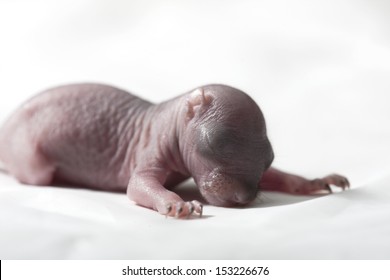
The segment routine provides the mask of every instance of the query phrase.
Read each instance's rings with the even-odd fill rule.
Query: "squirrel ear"
[[[213,101],[213,97],[209,95],[206,95],[203,88],[197,88],[189,94],[186,104],[187,108],[187,120],[194,118],[194,116],[198,115],[198,116],[204,113]]]

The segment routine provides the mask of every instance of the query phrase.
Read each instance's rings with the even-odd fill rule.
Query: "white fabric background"
[[[5,174],[0,172],[0,259],[154,259],[367,259],[390,258],[390,21],[390,3],[384,0],[290,1],[166,1],[86,0],[44,1],[2,0],[0,4],[0,123],[25,100],[46,87],[73,82],[102,82],[118,86],[158,103],[205,83],[225,83],[242,89],[256,100],[265,114],[269,133],[276,155],[274,166],[312,178],[335,172],[347,175],[352,184],[351,190],[326,196],[300,197],[274,193],[263,193],[251,207],[234,209],[205,206],[205,218],[185,220],[167,219],[150,210],[136,206],[124,195],[87,190],[24,186]],[[199,196],[193,187],[180,193],[187,197]]]

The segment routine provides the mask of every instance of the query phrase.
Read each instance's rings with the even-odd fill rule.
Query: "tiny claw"
[[[350,184],[347,178],[344,177],[336,174],[332,174],[324,178],[329,182],[327,183],[329,183],[341,188],[344,191],[349,188],[350,188]]]
[[[186,218],[189,218],[194,211],[195,207],[192,202],[187,202],[189,206],[189,208],[188,213]]]
[[[348,184],[346,180],[347,179],[341,178],[340,178],[338,182],[338,186],[344,191],[348,186]]]
[[[183,211],[183,204],[180,202],[179,201],[176,205],[176,212],[175,217],[178,218]]]
[[[172,209],[172,205],[170,204],[168,205],[167,206],[167,211],[165,215],[165,218],[167,218]]]
[[[200,205],[199,217],[201,218],[203,213],[203,205]]]
[[[195,200],[194,199],[191,203],[194,207],[194,213],[199,214],[199,217],[202,217],[203,209],[203,205],[199,202]]]
[[[180,206],[177,211],[178,214],[182,213],[183,209],[182,206]]]
[[[348,189],[350,188],[350,184],[347,178],[344,178],[345,188],[349,188]]]

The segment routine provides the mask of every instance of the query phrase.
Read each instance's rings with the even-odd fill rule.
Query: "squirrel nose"
[[[243,205],[247,204],[251,202],[256,198],[258,190],[256,186],[256,188],[254,188],[251,186],[244,186],[246,185],[239,187],[235,192],[233,196],[233,200],[236,204]]]

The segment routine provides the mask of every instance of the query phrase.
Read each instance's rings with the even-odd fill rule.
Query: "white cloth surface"
[[[116,85],[154,102],[166,100],[197,86],[209,83],[224,83],[240,88],[249,94],[257,101],[266,117],[268,133],[276,155],[273,166],[311,178],[335,172],[345,175],[351,180],[352,188],[344,193],[337,190],[331,195],[303,197],[274,193],[262,193],[252,205],[244,208],[221,208],[205,205],[203,219],[178,220],[161,216],[155,212],[135,205],[123,194],[77,189],[25,186],[4,173],[0,173],[0,259],[390,259],[390,4],[381,0],[297,1],[146,1],[104,0],[30,1],[0,1],[0,123],[25,100],[46,87],[73,82],[98,82]],[[199,196],[193,184],[189,183],[179,191],[184,197],[195,198]]]

